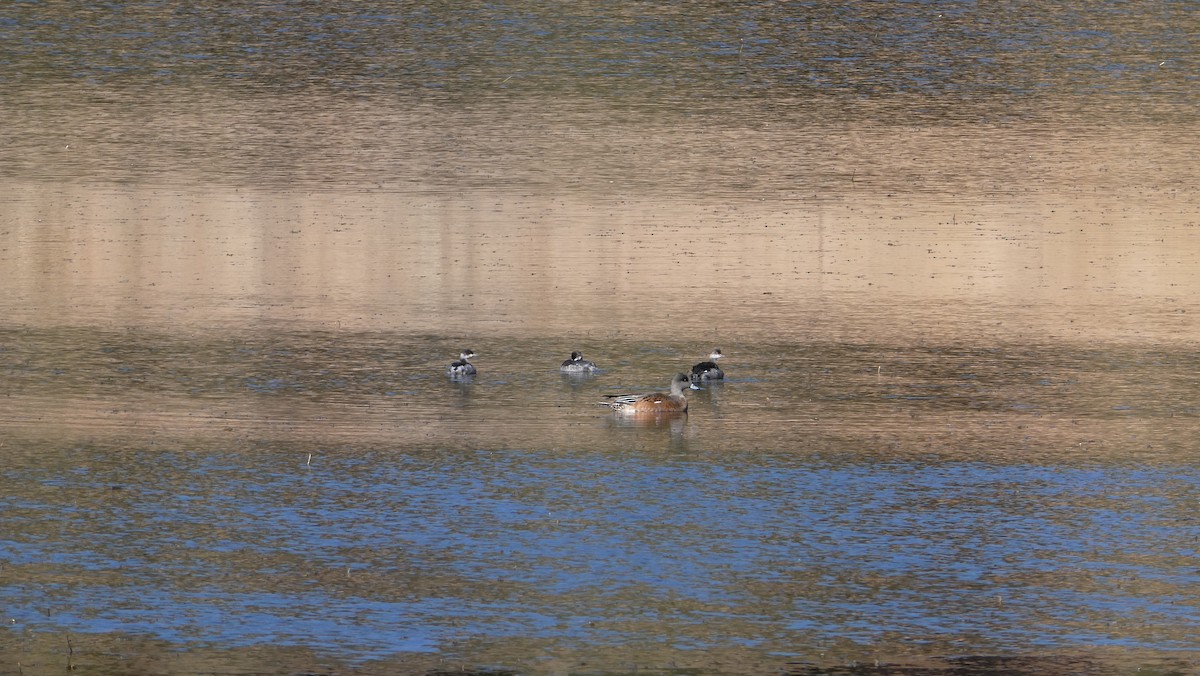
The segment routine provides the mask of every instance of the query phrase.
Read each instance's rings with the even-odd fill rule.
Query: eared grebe
[[[697,364],[692,367],[690,377],[692,382],[697,382],[713,380],[720,380],[724,379],[724,373],[715,362],[724,356],[720,349],[714,349],[709,356],[709,361],[702,362]]]
[[[560,367],[560,372],[577,374],[582,373],[594,373],[597,369],[596,364],[591,361],[585,360],[582,353],[578,351],[573,351],[571,355],[570,359],[564,361]]]
[[[449,365],[447,373],[452,376],[468,376],[475,375],[477,371],[475,366],[469,362],[469,359],[476,357],[476,353],[470,349],[465,349],[460,354],[460,359],[453,362]]]

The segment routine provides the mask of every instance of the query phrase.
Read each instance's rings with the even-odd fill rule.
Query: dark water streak
[[[652,99],[669,107],[684,100],[817,95],[836,98],[916,95],[933,108],[980,100],[997,115],[1023,97],[1074,104],[1148,96],[1164,99],[1155,110],[1195,107],[1196,16],[1185,2],[1059,8],[1027,1],[993,3],[781,4],[703,2],[618,8],[585,3],[565,7],[558,3],[495,4],[433,9],[420,2],[327,3],[315,12],[261,2],[196,2],[184,7],[119,3],[103,8],[66,4],[18,3],[10,6],[0,23],[7,90],[41,85],[58,80],[133,87],[192,86],[279,92],[316,91],[393,96],[436,91],[450,96],[487,94],[501,87],[539,94]]]

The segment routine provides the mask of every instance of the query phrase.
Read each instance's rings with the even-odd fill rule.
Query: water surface
[[[122,5],[112,13],[26,2],[0,12],[0,263],[6,291],[0,297],[0,609],[0,671],[245,672],[504,670],[553,673],[688,669],[739,674],[886,668],[1096,673],[1197,668],[1197,387],[1200,260],[1194,15],[1178,2],[1051,11],[1033,3],[776,6],[702,3],[658,8],[499,4],[455,11],[402,3],[332,3],[309,9],[253,3],[195,3],[189,8]],[[719,346],[728,380],[691,393],[688,416],[630,421],[597,406],[604,394],[660,389]],[[474,380],[451,382],[445,365],[464,347],[480,352]],[[569,379],[556,368],[575,349],[602,366],[596,377]]]

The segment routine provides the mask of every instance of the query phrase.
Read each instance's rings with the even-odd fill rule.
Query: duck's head
[[[689,375],[685,373],[677,373],[672,380],[672,391],[682,392],[685,389],[692,389],[697,390],[701,388],[692,383]]]

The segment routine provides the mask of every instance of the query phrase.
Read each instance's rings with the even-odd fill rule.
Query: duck
[[[584,359],[582,352],[577,351],[573,351],[569,359],[564,361],[560,367],[560,372],[573,374],[584,373],[594,373],[597,369],[596,363]]]
[[[721,350],[718,348],[712,351],[709,356],[709,361],[700,362],[692,367],[690,376],[691,382],[697,382],[715,380],[723,380],[725,375],[716,363],[723,355]]]
[[[688,400],[682,392],[686,389],[700,389],[690,383],[688,373],[678,373],[672,379],[669,393],[656,392],[645,394],[604,395],[610,400],[600,403],[622,413],[686,413],[688,406]]]
[[[477,371],[475,366],[468,361],[477,356],[476,352],[470,349],[467,349],[460,352],[460,358],[449,365],[447,373],[451,376],[470,376],[475,375]]]

